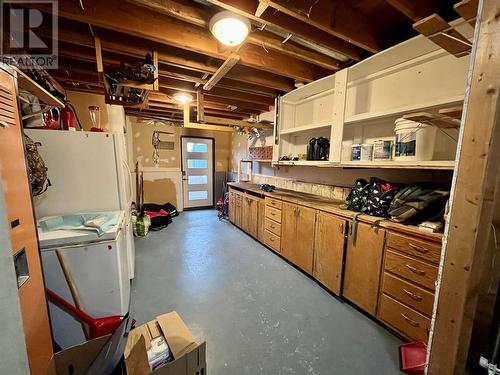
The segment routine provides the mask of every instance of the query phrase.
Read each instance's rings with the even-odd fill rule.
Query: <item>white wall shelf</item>
[[[398,161],[393,160],[389,161],[344,161],[337,165],[343,168],[383,169],[420,169],[443,170],[453,170],[455,166],[455,161]]]
[[[317,123],[306,125],[296,127],[288,129],[284,129],[280,132],[282,135],[291,134],[310,131],[313,130],[329,127],[331,126],[331,122],[320,122],[322,123]]]

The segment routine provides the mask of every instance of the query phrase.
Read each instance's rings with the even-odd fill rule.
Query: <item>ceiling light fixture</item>
[[[173,95],[173,96],[176,101],[183,105],[189,103],[193,101],[193,97],[191,94],[184,92],[178,92]]]
[[[211,33],[222,43],[228,46],[236,46],[241,44],[245,40],[249,33],[251,28],[251,24],[247,18],[240,16],[229,11],[223,11],[213,16],[209,24]]]

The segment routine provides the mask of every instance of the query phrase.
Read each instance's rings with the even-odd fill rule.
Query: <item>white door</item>
[[[182,162],[183,184],[183,197],[184,208],[193,208],[213,206],[214,204],[213,200],[214,168],[214,152],[213,148],[214,144],[214,139],[187,137],[182,137]]]

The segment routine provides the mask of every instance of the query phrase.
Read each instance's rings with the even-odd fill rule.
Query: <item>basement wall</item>
[[[181,136],[215,138],[215,172],[229,172],[231,164],[231,133],[182,128],[168,125],[128,116],[127,136],[130,146],[129,164],[134,173],[137,162],[140,170],[144,172],[144,202],[163,204],[167,202],[173,203],[179,210],[183,209],[182,198],[181,149]],[[152,158],[154,149],[152,143],[152,135],[154,130],[175,133],[171,136],[162,133],[160,137],[161,141],[174,141],[174,150],[159,150],[159,165],[155,166]],[[132,174],[135,182],[135,173]]]

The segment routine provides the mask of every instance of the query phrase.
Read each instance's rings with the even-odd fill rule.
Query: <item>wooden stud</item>
[[[158,53],[155,49],[153,52],[153,65],[155,66],[156,70],[155,69],[154,75],[155,81],[153,85],[153,89],[154,91],[158,91],[159,89],[159,60]]]
[[[455,56],[460,56],[470,51],[471,45],[469,41],[465,37],[455,30],[444,20],[438,14],[433,14],[413,24],[413,28],[423,35],[427,37],[439,46]]]
[[[204,114],[204,102],[203,95],[204,95],[202,90],[198,90],[197,93],[197,121],[199,122],[203,122],[205,121]]]
[[[240,59],[239,55],[232,53],[226,60],[216,72],[212,76],[208,81],[203,87],[203,89],[208,91],[216,85],[227,73],[230,70],[237,64]]]
[[[478,10],[478,6],[479,0],[462,0],[454,5],[454,10],[464,19],[474,26],[475,24],[475,20],[474,20],[477,14]]]
[[[266,10],[267,10],[269,6],[270,5],[262,1],[259,1],[259,3],[255,12],[255,16],[257,17],[261,17]]]
[[[97,70],[99,82],[104,82],[104,70],[103,65],[102,54],[101,41],[99,36],[94,36],[94,44]]]
[[[482,0],[482,9],[476,22],[476,35],[471,58],[472,73],[467,85],[464,109],[465,115],[462,130],[459,158],[452,188],[452,197],[450,217],[445,234],[441,269],[436,292],[436,299],[430,341],[428,371],[428,375],[446,375],[466,373],[465,369],[478,298],[481,292],[481,276],[485,270],[485,261],[495,249],[489,245],[492,219],[499,214],[495,210],[495,199],[499,199],[498,190],[500,143],[500,63],[500,24],[498,0]]]

